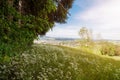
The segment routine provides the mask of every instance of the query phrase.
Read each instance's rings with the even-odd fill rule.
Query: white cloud
[[[59,24],[58,26],[53,28],[54,29],[48,32],[46,35],[51,37],[63,37],[63,38],[66,38],[67,37],[67,38],[78,38],[79,36],[78,36],[79,27],[75,27],[75,26],[69,26],[69,25],[68,26],[60,26]],[[59,27],[58,27],[59,26]]]
[[[103,38],[112,39],[120,39],[120,0],[102,0],[102,2],[101,3],[97,3],[97,4],[89,8],[81,13],[80,11],[80,13],[76,15],[76,19],[77,19],[85,23],[86,24],[87,24],[92,28],[95,33],[102,33]],[[100,0],[96,0],[98,1]]]
[[[77,13],[77,14],[73,20],[74,20],[72,25],[68,24],[64,25],[61,25],[57,24],[56,27],[54,27],[52,31],[50,31],[46,34],[47,36],[56,37],[66,37],[70,38],[73,37],[79,37],[78,33],[80,28],[81,27],[86,25],[86,27],[93,30],[93,33],[96,38],[96,35],[100,33],[103,39],[120,39],[120,0],[76,0],[75,6],[76,5],[77,5],[82,8],[85,8],[79,11],[81,12]]]

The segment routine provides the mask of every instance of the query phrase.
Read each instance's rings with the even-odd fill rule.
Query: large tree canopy
[[[34,39],[39,35],[37,34],[43,35],[50,29],[54,26],[55,23],[65,23],[67,18],[68,18],[69,12],[68,12],[69,10],[72,6],[73,0],[0,0],[0,36],[0,56],[2,56],[1,58],[7,55],[8,56],[12,56],[17,53],[20,53],[26,49],[28,49],[32,43]]]
[[[38,31],[36,32],[40,34],[44,34],[51,28],[52,28],[55,22],[60,23],[65,23],[68,15],[68,11],[72,6],[73,0],[21,0],[22,7],[21,11],[22,9],[21,13],[25,15],[31,15],[35,16],[35,21],[34,19],[35,24],[38,24],[38,26],[41,26],[43,30],[42,31]],[[45,23],[42,27],[39,23],[41,19],[43,19],[47,21],[48,21],[49,25]]]

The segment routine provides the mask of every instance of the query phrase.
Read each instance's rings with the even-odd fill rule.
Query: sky
[[[55,27],[51,30],[48,32],[47,32],[46,36],[55,37],[72,38],[80,38],[79,34],[78,33],[80,29],[80,28],[85,27],[86,27],[91,30],[92,30],[93,34],[93,38],[96,39],[105,39],[120,40],[120,0],[75,0],[73,6],[70,10],[69,12],[71,15],[68,19],[66,24],[55,24]]]

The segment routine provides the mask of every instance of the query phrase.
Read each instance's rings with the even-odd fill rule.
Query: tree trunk
[[[22,0],[19,0],[18,6],[18,10],[21,16],[22,14]],[[21,26],[21,19],[18,20],[19,26],[20,28]]]

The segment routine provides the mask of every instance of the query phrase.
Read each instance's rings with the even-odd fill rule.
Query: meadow
[[[4,63],[4,66],[0,67],[0,80],[120,80],[120,60],[116,60],[108,57],[106,57],[99,55],[94,54],[90,52],[81,50],[76,48],[72,48],[63,46],[59,46],[43,44],[35,44],[32,49],[24,52],[21,56],[13,58],[13,60],[8,64],[9,63]]]

